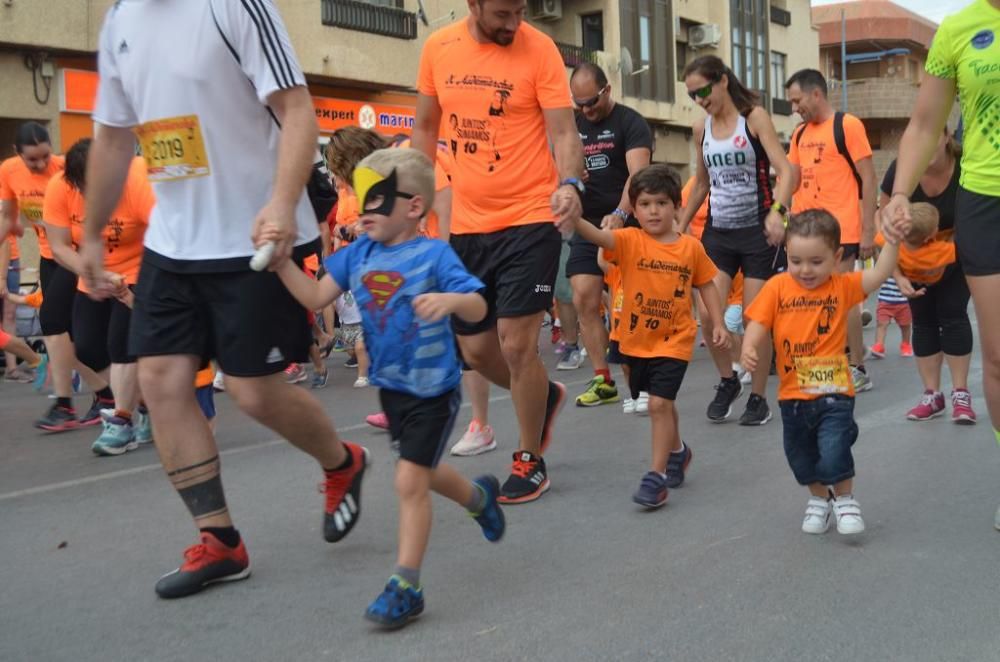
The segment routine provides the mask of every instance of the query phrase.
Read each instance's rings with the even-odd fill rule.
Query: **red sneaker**
[[[914,357],[914,352],[911,343],[905,342],[900,343],[900,355],[903,357]]]
[[[184,597],[199,592],[213,583],[235,581],[249,577],[251,572],[247,551],[242,540],[236,548],[231,548],[220,541],[210,533],[201,531],[201,542],[186,549],[184,553],[184,563],[177,569],[165,575],[157,582],[155,589],[160,598],[170,599]]]
[[[350,442],[344,442],[344,446],[351,454],[352,464],[345,469],[326,472],[326,479],[320,486],[320,491],[325,494],[324,537],[327,542],[336,542],[344,538],[351,530],[360,518],[361,502],[360,490],[365,470],[370,462],[368,449]]]
[[[907,413],[907,419],[914,421],[926,421],[944,414],[945,406],[943,393],[929,390],[925,390],[920,403]]]
[[[951,397],[953,410],[952,417],[952,421],[958,424],[965,425],[973,425],[977,423],[976,415],[971,406],[971,395],[966,389],[957,389],[952,392]]]
[[[874,343],[869,349],[872,357],[880,359],[885,357],[886,351],[885,345],[882,343]]]

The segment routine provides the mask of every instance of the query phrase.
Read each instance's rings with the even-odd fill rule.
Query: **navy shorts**
[[[461,388],[456,388],[437,396],[425,398],[408,393],[381,388],[379,394],[381,405],[388,419],[393,448],[399,458],[427,468],[435,468],[451,435],[461,403]]]
[[[207,420],[211,421],[215,418],[216,412],[214,400],[214,389],[212,384],[196,388],[196,399],[200,408],[204,414]]]
[[[854,462],[851,448],[858,438],[859,430],[854,418],[855,398],[842,395],[826,395],[813,400],[787,400],[779,402],[782,416],[784,448],[787,460],[798,483],[802,485],[818,484],[831,485],[855,477]]]

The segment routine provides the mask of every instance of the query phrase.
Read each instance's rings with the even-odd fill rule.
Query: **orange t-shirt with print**
[[[860,242],[861,224],[861,192],[849,164],[837,148],[834,136],[834,116],[819,124],[808,123],[795,131],[790,142],[789,161],[801,168],[801,178],[799,186],[793,197],[792,212],[797,213],[810,209],[825,209],[836,217],[841,227],[841,243],[851,244]],[[845,114],[843,118],[844,136],[847,150],[855,164],[873,155],[863,123],[853,115]],[[801,137],[796,139],[800,131]]]
[[[137,282],[143,250],[143,240],[155,202],[153,191],[148,179],[145,161],[140,157],[135,157],[131,163],[121,197],[102,233],[105,245],[105,270],[124,276],[126,284],[133,285]],[[85,210],[84,196],[64,179],[63,173],[59,173],[48,182],[44,203],[44,217],[47,224],[70,229],[72,243],[78,245],[82,242]],[[78,279],[78,291],[87,292],[83,280]]]
[[[706,196],[704,201],[690,222],[688,228],[691,235],[700,240],[702,237],[708,216],[709,196]],[[683,188],[681,194],[681,208],[686,208],[693,188],[696,180],[696,176],[691,176]]]
[[[901,273],[914,284],[925,285],[934,285],[940,281],[948,267],[957,261],[956,247],[953,241],[942,241],[936,237],[915,250],[908,247],[902,242],[899,247],[898,267]],[[880,248],[886,244],[882,233],[877,233],[875,241]]]
[[[619,341],[622,354],[640,358],[672,358],[691,361],[697,332],[697,325],[692,314],[692,289],[708,284],[718,271],[698,240],[688,235],[679,235],[672,243],[661,243],[640,229],[627,228],[614,231],[615,249],[604,251],[605,258],[620,268],[623,294]]]
[[[349,227],[354,225],[357,221],[359,217],[359,203],[356,196],[351,188],[345,185],[338,187],[338,200],[336,210],[336,225],[340,227]]]
[[[744,277],[740,269],[732,281],[730,292],[727,302],[727,305],[742,305],[743,301]]]
[[[862,283],[862,271],[844,274],[833,273],[829,281],[812,290],[802,288],[789,273],[782,273],[768,280],[745,313],[746,317],[772,330],[776,349],[776,365],[780,378],[778,400],[812,400],[830,394],[855,395],[845,349],[847,342],[847,314],[849,309],[867,298]]]
[[[436,98],[442,110],[442,136],[456,163],[452,176],[453,208],[451,227],[452,234],[490,233],[515,226],[555,221],[549,203],[558,182],[558,172],[549,146],[543,110],[572,108],[571,97],[565,65],[552,38],[526,23],[521,23],[510,46],[478,43],[470,33],[466,18],[431,34],[422,50],[417,85],[419,94]]]
[[[624,292],[622,286],[622,280],[620,268],[616,265],[610,263],[604,277],[604,280],[608,288],[609,298],[611,305],[611,328],[609,334],[609,340],[620,342],[620,329],[621,315],[624,303]]]
[[[21,157],[15,156],[7,159],[0,164],[0,200],[17,205],[15,213],[19,211],[34,229],[38,237],[39,253],[42,258],[54,259],[46,237],[43,222],[43,209],[46,187],[50,179],[57,173],[63,171],[65,162],[63,157],[52,155],[45,171],[41,173],[34,173],[25,164]]]

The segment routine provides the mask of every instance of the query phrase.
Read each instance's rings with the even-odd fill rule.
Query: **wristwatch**
[[[783,216],[787,216],[789,210],[783,204],[776,200],[771,206],[771,210],[777,212]]]
[[[630,214],[624,210],[620,208],[616,208],[616,209],[610,213],[624,220],[627,220]]]
[[[585,194],[585,185],[580,179],[576,178],[568,178],[561,181],[559,185],[564,186],[568,185],[573,187],[576,191],[582,198]]]

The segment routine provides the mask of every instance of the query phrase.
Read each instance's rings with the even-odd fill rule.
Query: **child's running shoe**
[[[709,406],[707,410],[707,416],[709,420],[715,423],[719,423],[724,421],[731,415],[733,402],[741,396],[744,388],[737,376],[733,375],[732,377],[722,379],[716,387],[716,394]]]
[[[769,422],[772,418],[772,414],[767,403],[765,398],[753,393],[752,392],[748,398],[745,410],[739,421],[739,425],[746,426],[762,426]]]
[[[290,384],[295,384],[303,382],[308,379],[308,375],[305,369],[299,363],[291,363],[285,368],[286,381]]]
[[[836,517],[838,534],[847,535],[854,535],[862,533],[865,529],[865,524],[861,514],[860,504],[850,495],[837,496],[833,503],[833,510]]]
[[[633,501],[638,504],[648,509],[654,509],[665,505],[668,499],[668,491],[666,479],[662,474],[654,471],[649,471],[642,478],[639,488],[633,495]]]
[[[666,473],[666,486],[671,489],[679,487],[682,485],[685,479],[685,473],[693,457],[693,453],[690,448],[686,443],[682,442],[683,446],[681,451],[676,452],[672,452],[668,455]]]
[[[967,389],[954,389],[951,395],[952,405],[953,410],[952,417],[952,421],[958,424],[965,425],[973,425],[977,423],[976,415],[971,406],[971,395]]]
[[[365,614],[366,619],[388,629],[396,629],[404,626],[411,620],[419,616],[424,611],[424,602],[422,588],[414,586],[397,575],[393,575],[382,592],[368,607]]]
[[[885,357],[886,353],[886,349],[884,343],[875,343],[869,348],[869,352],[872,357],[877,359],[881,359]]]
[[[321,389],[326,387],[328,382],[329,371],[328,370],[321,372],[314,372],[311,384],[311,389]]]
[[[811,496],[808,501],[801,529],[803,533],[816,535],[825,533],[829,528],[832,510],[831,502],[827,499]]]
[[[859,393],[871,390],[873,387],[873,382],[865,369],[859,366],[851,366],[851,371],[854,388],[856,393]]]
[[[615,385],[606,383],[603,375],[596,375],[589,383],[585,392],[576,398],[576,405],[580,407],[592,407],[619,401],[619,396],[618,391]]]
[[[497,478],[491,475],[482,475],[471,481],[485,495],[485,505],[479,513],[469,513],[481,527],[485,538],[491,542],[499,542],[504,535],[506,526],[505,517],[498,503],[498,499],[500,488]]]
[[[902,342],[900,345],[900,355],[903,357],[914,357],[914,352],[911,343],[907,342]]]
[[[199,592],[213,583],[242,580],[250,576],[251,570],[245,546],[241,539],[236,548],[230,548],[209,532],[201,532],[201,542],[186,549],[184,553],[184,563],[177,569],[161,577],[154,588],[159,596],[166,599],[180,598]]]
[[[369,426],[384,430],[389,430],[389,423],[387,415],[382,411],[367,415],[365,421]]]
[[[354,369],[358,367],[358,361],[356,356],[349,356],[343,365],[344,365],[344,368],[350,369]]]
[[[626,397],[622,399],[622,406],[624,414],[636,414],[636,401],[630,397]]]
[[[937,417],[943,414],[945,409],[945,405],[943,393],[930,390],[925,390],[918,405],[909,410],[906,416],[908,420],[915,421],[926,421]]]
[[[557,364],[556,369],[562,371],[575,370],[581,367],[584,362],[584,357],[579,347],[574,345],[572,346],[567,345],[564,351],[560,354],[561,358]]]
[[[361,486],[365,471],[370,462],[368,449],[350,442],[343,442],[346,450],[351,454],[353,464],[343,469],[326,472],[325,481],[320,484],[320,491],[325,494],[325,503],[323,529],[325,541],[336,542],[346,537],[360,518],[361,502]]]
[[[513,455],[511,474],[502,486],[499,502],[503,504],[516,504],[527,503],[538,499],[550,489],[550,483],[547,477],[546,466],[543,458],[526,451],[515,451]]]
[[[493,428],[488,425],[481,425],[478,420],[472,420],[460,440],[451,448],[450,453],[457,456],[473,456],[493,450],[497,447]]]
[[[648,392],[640,391],[638,396],[635,401],[635,413],[640,416],[648,416],[648,410],[649,396]]]

